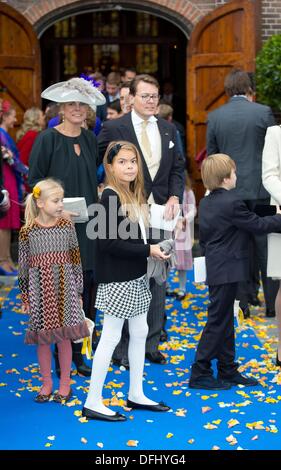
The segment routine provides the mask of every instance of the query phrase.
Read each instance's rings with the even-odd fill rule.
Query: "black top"
[[[87,206],[97,202],[97,189],[96,168],[99,163],[97,160],[98,156],[96,136],[91,132],[82,128],[81,133],[78,137],[69,137],[62,134],[54,128],[50,128],[40,133],[34,143],[30,157],[29,164],[29,175],[28,182],[32,188],[38,181],[47,177],[54,177],[62,182],[65,190],[65,197],[85,197]],[[88,238],[86,234],[86,223],[76,223],[75,226],[77,234],[81,255],[83,270],[90,270],[94,268],[94,258],[93,254],[94,246],[94,241]],[[79,144],[81,152],[79,156],[75,153],[74,144]]]
[[[95,257],[96,261],[95,269],[96,279],[98,283],[122,282],[136,279],[144,275],[147,271],[147,260],[150,250],[150,245],[145,245],[141,235],[139,224],[131,222],[125,216],[118,214],[121,204],[118,196],[116,192],[108,188],[103,191],[101,200],[101,204],[106,211],[99,211],[98,226],[99,237],[97,240]],[[123,239],[122,235],[125,225],[127,233],[130,231],[127,239]]]
[[[201,199],[199,206],[199,239],[203,254],[206,258],[207,282],[210,286],[249,280],[249,246],[251,233],[259,235],[274,232],[281,232],[281,214],[264,217],[258,217],[255,213],[250,211],[245,203],[237,199],[236,193],[232,190],[228,190],[220,188],[213,191],[207,196]]]

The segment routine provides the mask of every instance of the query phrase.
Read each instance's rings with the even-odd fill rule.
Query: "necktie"
[[[147,121],[143,121],[141,125],[142,125],[141,141],[141,145],[143,153],[144,153],[145,157],[151,158],[152,156],[151,148],[147,132]]]

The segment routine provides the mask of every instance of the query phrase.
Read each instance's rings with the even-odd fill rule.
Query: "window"
[[[158,48],[157,44],[140,44],[136,46],[136,66],[137,70],[143,73],[156,73],[158,70]]]

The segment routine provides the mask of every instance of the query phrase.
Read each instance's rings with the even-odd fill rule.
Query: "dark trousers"
[[[273,281],[271,278],[267,277],[267,255],[268,251],[267,246],[267,235],[253,235],[250,244],[250,280],[239,283],[238,286],[237,297],[240,301],[241,309],[247,306],[249,302],[249,298],[253,295],[255,295],[256,289],[257,270],[261,272],[261,276],[266,308],[269,310],[275,310],[275,300],[279,286],[279,281]],[[270,203],[269,199],[259,199],[261,200],[245,201],[250,210],[254,210],[255,206],[264,204],[268,205]]]
[[[83,282],[84,286],[83,291],[83,308],[86,316],[95,322],[96,314],[96,308],[94,307],[95,303],[97,289],[97,285],[94,280],[94,271],[92,270],[86,270],[88,271],[83,271]]]
[[[200,377],[212,375],[211,360],[217,359],[217,366],[219,374],[226,376],[231,376],[237,371],[238,365],[235,361],[234,315],[234,302],[237,290],[237,283],[230,283],[221,285],[209,286],[209,298],[210,302],[208,308],[208,318],[198,345],[194,364],[192,365],[191,380],[195,380]]]

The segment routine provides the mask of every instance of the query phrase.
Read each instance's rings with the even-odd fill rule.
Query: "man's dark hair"
[[[146,74],[139,74],[141,75],[137,75],[130,85],[130,94],[133,96],[135,96],[137,91],[137,87],[140,82],[143,82],[151,84],[157,87],[159,91],[159,84],[157,80],[157,79],[150,75]]]
[[[251,81],[249,76],[248,73],[239,69],[234,69],[226,76],[224,84],[226,94],[231,97],[235,95],[245,95],[251,91]]]
[[[131,86],[131,82],[127,81],[128,82],[123,82],[120,86],[120,90],[124,88],[129,88],[129,90]]]
[[[107,104],[107,108],[113,109],[114,110],[118,112],[118,114],[121,112],[120,101],[121,100],[117,99]]]

